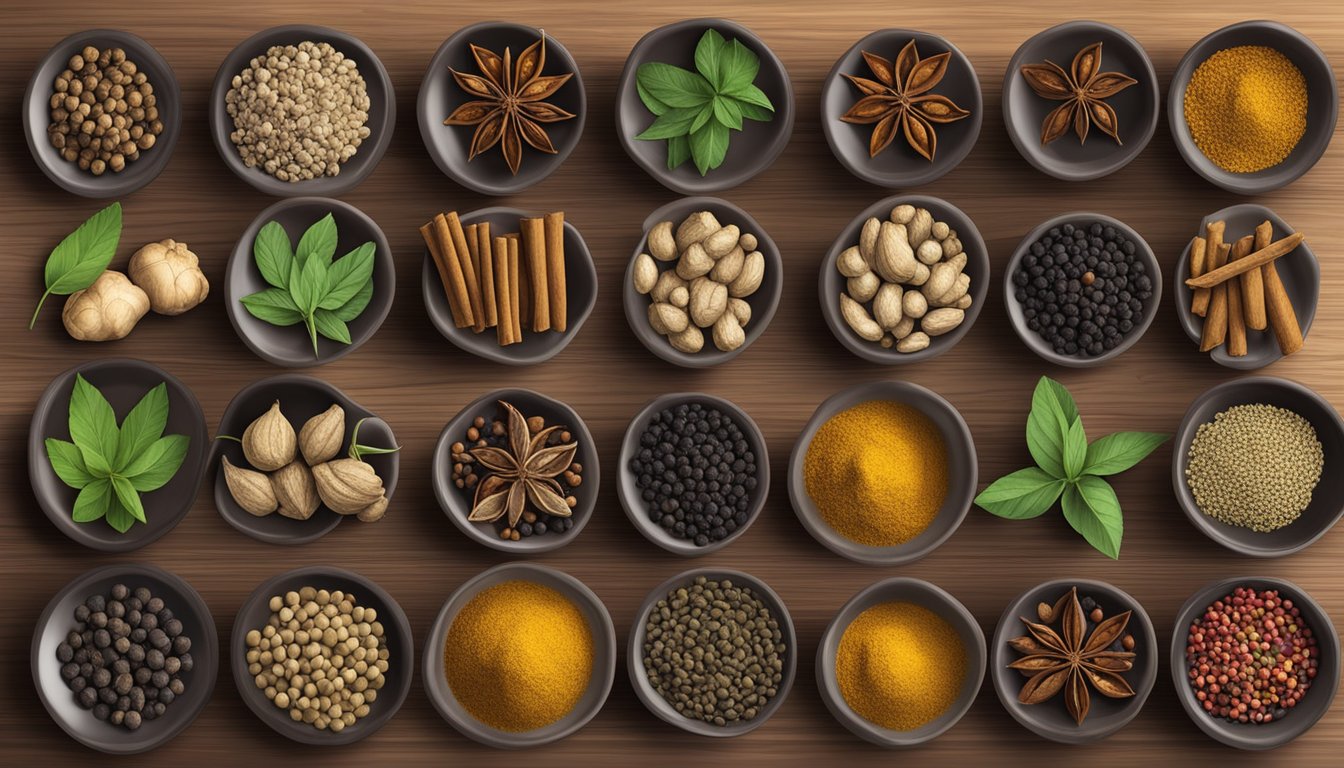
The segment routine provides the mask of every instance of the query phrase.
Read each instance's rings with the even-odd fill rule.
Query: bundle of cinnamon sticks
[[[522,342],[524,330],[564,332],[567,328],[567,295],[564,249],[564,212],[553,212],[540,217],[520,218],[518,232],[494,233],[488,220],[463,226],[456,211],[439,214],[419,228],[444,287],[449,306],[456,328],[470,328],[477,334],[494,327],[500,347]]]
[[[1207,223],[1204,236],[1195,236],[1190,249],[1190,277],[1185,282],[1193,291],[1191,313],[1204,318],[1199,349],[1207,352],[1226,343],[1229,356],[1238,357],[1247,355],[1247,332],[1271,329],[1283,356],[1300,350],[1304,340],[1290,299],[1277,271],[1276,260],[1294,250],[1305,239],[1301,232],[1273,241],[1273,225],[1265,220],[1253,232],[1231,243],[1225,242],[1226,224],[1221,221]]]

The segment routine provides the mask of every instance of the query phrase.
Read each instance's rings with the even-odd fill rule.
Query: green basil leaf
[[[135,522],[135,518],[119,501],[115,496],[110,496],[106,517],[108,524],[115,530],[123,534],[130,530]]]
[[[122,229],[122,210],[119,202],[115,202],[93,215],[63,239],[49,255],[44,268],[44,290],[29,325],[31,330],[48,295],[66,295],[88,287],[106,270],[115,253]]]
[[[1028,415],[1026,429],[1026,438],[1029,451],[1039,467],[1057,477],[1067,476],[1064,466],[1064,444],[1070,426],[1078,417],[1077,408],[1067,390],[1056,382],[1046,377],[1041,377],[1033,393],[1031,410]]]
[[[333,311],[333,315],[338,319],[348,323],[359,317],[370,302],[373,292],[373,281],[369,280],[362,285],[355,295],[344,304]]]
[[[186,435],[167,435],[157,440],[121,473],[137,491],[144,493],[156,490],[166,484],[175,476],[186,456],[190,442]]]
[[[1123,519],[1120,504],[1112,487],[1103,479],[1092,476],[1083,476],[1065,491],[1062,503],[1063,514],[1072,527],[1093,547],[1112,559],[1118,559],[1123,533]]]
[[[72,488],[81,489],[98,479],[88,470],[80,451],[74,443],[53,438],[47,438],[44,442],[47,454],[51,467],[64,484]]]
[[[708,102],[714,95],[714,88],[704,77],[695,72],[661,62],[646,62],[637,69],[637,80],[653,97],[670,107],[698,107]]]
[[[86,380],[81,374],[77,374],[69,405],[69,429],[72,440],[80,449],[86,465],[95,475],[109,474],[118,448],[119,434],[113,409],[100,391]]]
[[[743,87],[724,91],[721,95],[730,96],[740,101],[774,112],[774,107],[770,100],[763,91],[753,84],[749,83]]]
[[[720,82],[716,83],[719,92],[731,92],[751,86],[759,71],[759,58],[739,40],[735,39],[732,42],[722,47],[719,56]]]
[[[72,515],[73,522],[82,523],[95,521],[104,517],[108,510],[109,503],[114,496],[109,478],[101,477],[90,483],[80,490],[73,506]]]
[[[716,96],[712,102],[714,119],[728,128],[736,130],[742,130],[743,124],[743,119],[741,111],[737,106],[738,102],[728,97]]]
[[[1170,435],[1142,432],[1118,432],[1100,438],[1090,444],[1087,449],[1085,463],[1082,472],[1089,475],[1112,475],[1125,471],[1140,462],[1158,447],[1170,439]]]
[[[351,344],[351,337],[346,323],[337,317],[333,311],[319,308],[313,316],[316,331],[323,336],[334,341],[345,344]]]
[[[297,282],[291,284],[290,293],[301,313],[306,316],[311,314],[317,307],[327,289],[330,266],[330,261],[319,258],[312,258],[305,262]]]
[[[1067,388],[1057,381],[1044,376],[1039,380],[1033,395],[1033,409],[1038,407],[1040,401],[1040,407],[1053,406],[1061,416],[1066,427],[1079,417],[1079,413],[1076,403]]]
[[[1051,476],[1035,466],[1016,471],[996,480],[975,498],[974,503],[997,516],[1012,519],[1027,519],[1039,516],[1051,508],[1064,489],[1065,481]]]
[[[1088,446],[1083,424],[1081,418],[1077,418],[1071,424],[1066,434],[1063,449],[1063,465],[1066,477],[1071,480],[1076,479],[1081,473],[1085,463]]]
[[[669,108],[666,112],[658,116],[651,125],[634,138],[641,140],[661,140],[689,134],[691,130],[691,124],[700,113],[701,108]]]
[[[303,321],[303,316],[287,289],[270,288],[244,297],[240,301],[251,315],[270,324],[283,327],[293,325]]]
[[[674,170],[690,159],[691,153],[689,141],[689,136],[684,135],[670,138],[667,143],[667,165],[669,170]]]
[[[728,43],[719,32],[711,28],[706,30],[696,47],[694,57],[696,67],[700,74],[704,76],[714,88],[719,89],[722,85],[721,53]]]
[[[772,110],[761,106],[758,104],[748,102],[728,94],[722,94],[720,97],[731,100],[737,109],[744,118],[756,121],[767,122],[773,119],[774,115]]]
[[[698,131],[710,121],[714,114],[712,101],[700,108],[691,123],[689,129],[688,134],[693,134]]]
[[[374,267],[375,247],[374,242],[366,242],[351,252],[332,263],[327,275],[327,291],[318,304],[319,308],[331,310],[337,309],[347,303],[359,290],[363,285],[371,282]]]
[[[260,273],[267,283],[277,288],[284,289],[288,287],[291,270],[295,257],[291,249],[291,242],[283,227],[277,221],[270,221],[261,228],[253,243],[253,257]]]
[[[118,502],[134,518],[143,523],[147,522],[139,494],[128,478],[114,475],[111,479],[113,488]]]
[[[120,428],[117,452],[112,464],[113,471],[119,471],[129,464],[162,435],[167,423],[169,404],[165,383],[161,383],[148,392],[123,420]]]
[[[657,116],[666,113],[671,107],[652,96],[644,86],[637,78],[636,85],[637,92],[645,106],[650,112]]]
[[[308,228],[302,236],[296,250],[296,260],[300,266],[306,266],[309,261],[316,260],[329,264],[335,254],[338,240],[337,229],[333,215],[329,213]]]
[[[705,125],[690,135],[690,146],[693,159],[701,175],[706,175],[708,171],[720,166],[725,158],[729,140],[727,127],[713,121],[708,121]]]

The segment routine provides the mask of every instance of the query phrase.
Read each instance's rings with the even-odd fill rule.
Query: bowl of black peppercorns
[[[624,436],[619,457],[620,475],[617,494],[628,518],[647,539],[670,552],[688,557],[703,555],[725,547],[745,532],[763,509],[769,486],[769,466],[764,437],[754,421],[740,408],[727,400],[702,393],[679,393],[662,396],[649,403],[632,420]]]
[[[92,749],[111,754],[135,754],[153,749],[172,739],[194,720],[211,697],[218,669],[217,631],[205,602],[189,584],[176,575],[150,565],[124,564],[97,567],[76,578],[57,593],[37,622],[31,649],[31,671],[40,699],[55,722],[73,738]]]
[[[1004,297],[1013,328],[1032,351],[1049,362],[1068,367],[1090,367],[1100,365],[1124,352],[1139,340],[1155,316],[1162,288],[1161,269],[1151,248],[1135,230],[1112,217],[1090,212],[1072,212],[1050,219],[1032,230],[1018,246],[1005,273]]]

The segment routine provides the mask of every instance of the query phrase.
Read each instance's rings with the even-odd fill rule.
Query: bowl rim
[[[1198,412],[1227,393],[1240,390],[1247,391],[1262,388],[1275,389],[1299,396],[1314,404],[1332,417],[1328,424],[1319,427],[1344,437],[1344,420],[1330,402],[1313,390],[1294,380],[1265,375],[1243,377],[1216,384],[1198,395],[1187,408],[1174,434],[1171,467],[1172,490],[1179,506],[1192,526],[1209,539],[1227,549],[1242,555],[1260,558],[1282,557],[1304,550],[1326,535],[1344,515],[1344,503],[1340,503],[1333,515],[1317,532],[1295,544],[1280,547],[1247,545],[1225,534],[1221,529],[1225,524],[1212,522],[1199,508],[1185,479],[1183,470],[1190,447],[1199,426],[1207,422],[1202,419],[1197,420]],[[1254,401],[1249,399],[1237,404],[1244,404]],[[1233,406],[1228,405],[1217,412]]]
[[[1018,244],[1007,264],[1002,279],[1004,305],[1014,331],[1025,346],[1045,361],[1065,368],[1088,368],[1100,366],[1119,356],[1132,347],[1146,334],[1156,316],[1162,298],[1163,284],[1163,269],[1149,243],[1133,227],[1109,215],[1083,210],[1077,210],[1050,218],[1033,228]],[[1145,305],[1142,318],[1115,348],[1094,357],[1066,356],[1046,347],[1040,335],[1026,328],[1022,308],[1014,296],[1013,275],[1032,244],[1042,237],[1050,228],[1079,222],[1106,224],[1117,229],[1136,245],[1136,256],[1143,259],[1153,285],[1152,296]]]
[[[436,49],[421,80],[416,102],[417,126],[426,151],[440,172],[459,185],[479,194],[490,196],[505,196],[519,193],[543,181],[558,171],[581,140],[587,117],[587,99],[580,67],[566,46],[557,38],[546,34],[544,29],[521,23],[499,20],[472,23],[454,32]],[[430,88],[437,76],[442,77],[436,71],[451,50],[474,35],[488,29],[497,29],[545,36],[548,55],[554,46],[570,64],[571,82],[577,89],[579,109],[575,114],[574,137],[559,147],[549,169],[534,179],[519,181],[516,177],[504,183],[493,183],[469,174],[459,174],[450,168],[440,152],[431,145],[429,133],[443,126],[427,114]]]
[[[616,131],[620,144],[632,161],[654,180],[676,193],[689,196],[719,193],[744,184],[770,168],[790,141],[794,125],[796,100],[790,77],[784,64],[762,38],[745,26],[729,19],[717,17],[701,17],[677,21],[657,27],[644,34],[634,45],[627,56],[618,81],[614,104]],[[697,27],[726,29],[753,46],[763,67],[768,66],[778,71],[783,87],[783,102],[770,123],[780,121],[777,133],[763,149],[755,149],[758,159],[745,170],[735,175],[720,175],[716,180],[708,181],[709,176],[702,176],[698,184],[687,183],[674,178],[664,165],[647,161],[635,148],[632,127],[626,126],[622,116],[621,101],[635,96],[636,59],[659,38]]]
[[[790,452],[788,468],[788,489],[791,506],[800,523],[816,541],[834,553],[853,561],[871,566],[891,566],[912,563],[930,554],[954,535],[970,511],[978,482],[977,450],[969,427],[957,408],[936,392],[913,382],[898,380],[878,380],[844,387],[819,404],[798,435]],[[884,399],[893,400],[913,406],[928,418],[928,409],[921,407],[921,401],[926,402],[949,417],[955,427],[955,433],[943,435],[945,443],[960,442],[971,455],[964,503],[951,516],[947,530],[915,547],[910,547],[923,533],[903,544],[887,547],[871,547],[849,540],[826,524],[805,489],[802,466],[809,446],[819,428],[843,409],[839,404],[854,397],[862,398],[855,403]],[[956,489],[949,487],[948,496],[935,519],[944,514],[950,500],[954,499]]]
[[[150,751],[172,740],[193,723],[212,698],[219,670],[217,629],[207,604],[197,591],[182,577],[149,563],[123,562],[94,567],[73,578],[54,593],[35,624],[30,649],[32,683],[49,717],[71,738],[87,747],[106,754],[132,755]],[[170,585],[185,598],[186,608],[201,621],[204,631],[199,641],[205,653],[199,654],[202,663],[192,669],[194,677],[200,669],[199,680],[193,679],[193,685],[204,686],[205,692],[198,704],[187,710],[189,714],[181,723],[155,736],[127,746],[94,737],[77,729],[55,713],[51,699],[41,680],[39,669],[44,660],[40,658],[44,630],[53,619],[60,603],[73,591],[115,574],[149,576]]]
[[[702,566],[689,569],[667,579],[648,592],[636,613],[633,626],[628,634],[626,648],[627,674],[638,699],[657,718],[692,734],[715,738],[730,738],[744,735],[760,727],[778,711],[790,693],[797,672],[798,642],[795,625],[784,601],[768,584],[754,576],[736,569],[711,566]],[[643,673],[642,663],[643,657],[642,643],[646,636],[645,621],[653,606],[675,588],[692,582],[700,576],[717,581],[728,580],[751,589],[775,617],[786,646],[784,668],[776,695],[762,708],[755,719],[730,725],[720,726],[687,717],[677,712],[652,686]]]
[[[429,632],[422,656],[421,672],[426,695],[439,715],[461,734],[478,742],[499,749],[521,749],[535,747],[561,740],[582,729],[601,711],[610,693],[616,674],[618,647],[613,620],[603,601],[581,580],[557,568],[538,563],[513,561],[495,565],[475,575],[452,591],[439,610]],[[515,574],[517,580],[539,583],[533,577],[539,574],[564,584],[573,594],[565,596],[573,602],[583,602],[598,616],[601,626],[591,626],[595,647],[606,647],[608,661],[601,670],[597,669],[595,649],[593,674],[589,684],[597,684],[601,691],[589,710],[582,713],[565,727],[543,737],[528,736],[529,732],[514,733],[500,730],[474,719],[468,720],[459,716],[446,702],[449,697],[455,699],[443,673],[443,648],[454,620],[463,607],[483,590],[485,582],[493,580],[501,574]]]
[[[926,580],[907,576],[894,576],[873,582],[856,593],[839,608],[827,625],[818,643],[815,667],[817,684],[822,699],[830,713],[851,732],[867,741],[889,748],[913,747],[937,738],[955,726],[970,709],[978,697],[985,675],[988,655],[983,632],[974,616],[959,600],[942,588]],[[947,609],[952,616],[939,616],[951,626],[967,630],[976,642],[975,647],[965,647],[968,659],[967,678],[957,699],[938,719],[947,721],[925,732],[928,725],[906,732],[886,728],[866,720],[851,708],[839,690],[835,675],[835,655],[841,638],[858,614],[841,624],[841,619],[865,603],[872,602],[871,607],[900,598],[885,599],[883,595],[899,590],[905,594],[920,593]]]
[[[769,494],[770,474],[768,451],[763,432],[746,411],[727,399],[701,392],[685,391],[661,395],[648,402],[629,422],[622,439],[618,459],[620,475],[617,480],[617,496],[628,520],[645,538],[665,550],[684,557],[696,557],[717,551],[729,545],[747,531],[760,516]],[[673,537],[660,526],[648,520],[639,501],[632,497],[626,485],[630,475],[628,464],[635,452],[643,428],[654,414],[666,408],[684,403],[699,403],[718,408],[734,418],[757,456],[757,492],[748,509],[747,521],[723,539],[703,546],[696,546],[693,542]]]
[[[225,54],[213,79],[208,97],[207,121],[212,142],[223,163],[235,176],[263,194],[282,198],[320,196],[333,198],[349,192],[366,179],[378,165],[390,144],[396,121],[396,99],[391,78],[381,60],[367,44],[352,34],[327,26],[303,23],[276,25],[260,30],[241,41]],[[379,114],[369,113],[370,137],[362,142],[358,149],[367,151],[366,159],[347,172],[345,167],[353,161],[342,162],[342,172],[336,176],[293,182],[281,181],[259,169],[246,167],[229,137],[230,119],[223,106],[234,75],[238,74],[230,63],[237,56],[245,63],[277,42],[261,47],[268,39],[288,36],[299,38],[285,44],[296,45],[308,38],[316,42],[327,42],[349,58],[353,53],[363,58],[369,66],[360,68],[360,75],[367,82],[376,81],[386,95],[384,108]],[[313,189],[313,182],[321,183],[320,189]]]

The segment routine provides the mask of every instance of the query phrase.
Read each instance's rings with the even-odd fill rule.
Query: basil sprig
[[[122,229],[122,210],[119,202],[115,202],[89,218],[58,244],[48,257],[44,270],[44,291],[33,314],[28,327],[32,329],[46,299],[52,295],[68,295],[89,287],[107,268],[115,254]]]

